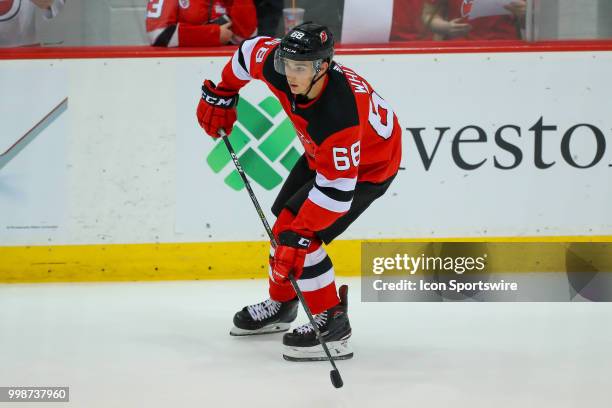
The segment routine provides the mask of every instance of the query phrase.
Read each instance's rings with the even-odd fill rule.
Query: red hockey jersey
[[[175,47],[220,46],[220,28],[218,24],[206,24],[226,14],[230,17],[232,24],[231,29],[234,34],[233,42],[237,43],[256,34],[257,26],[256,10],[252,0],[149,0],[147,5],[146,28],[151,44],[160,46]]]
[[[395,175],[399,167],[401,156],[401,128],[391,107],[372,88],[368,82],[349,68],[333,62],[325,77],[323,90],[317,98],[302,104],[296,102],[285,77],[274,70],[274,53],[281,40],[265,37],[257,37],[243,42],[223,71],[222,82],[224,87],[237,90],[253,79],[263,80],[277,98],[290,119],[303,146],[310,168],[316,171],[315,183],[291,226],[296,230],[318,231],[324,229],[349,210],[357,181],[379,183]]]
[[[393,10],[391,30],[390,34],[389,41],[403,41],[426,40],[432,40],[432,33],[425,29],[422,20],[422,13],[424,0],[393,0]]]

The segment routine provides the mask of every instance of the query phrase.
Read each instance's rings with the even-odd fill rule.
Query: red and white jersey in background
[[[256,34],[257,30],[256,10],[252,0],[148,0],[146,16],[146,28],[151,44],[170,47],[190,47],[223,45],[220,41],[220,25],[207,23],[224,15],[229,16],[232,22],[231,30],[234,34],[233,42],[237,43]]]
[[[368,82],[348,67],[333,63],[324,79],[323,90],[317,98],[302,104],[296,102],[285,77],[274,70],[274,53],[281,40],[268,37],[258,37],[243,42],[223,71],[222,83],[225,88],[238,90],[252,79],[262,80],[276,96],[290,119],[304,148],[309,167],[316,172],[315,183],[291,226],[296,230],[319,231],[330,225],[349,210],[357,182],[382,183],[397,173],[401,157],[401,128],[391,107],[376,93]]]
[[[55,0],[49,9],[42,10],[29,0],[0,0],[0,47],[11,47],[31,45],[37,45],[39,41],[36,34],[35,19],[35,12],[40,11],[45,19],[50,19],[56,16],[63,7],[65,2],[64,0]]]
[[[450,38],[452,40],[515,40],[520,39],[520,31],[517,27],[517,19],[511,15],[501,15],[497,16],[490,16],[477,18],[467,22],[473,27],[467,35],[462,37]],[[442,9],[442,16],[443,12],[446,8],[446,20],[451,20],[467,16],[473,0],[425,0],[428,2]]]

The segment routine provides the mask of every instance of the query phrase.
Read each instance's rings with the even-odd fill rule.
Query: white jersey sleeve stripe
[[[320,173],[317,172],[315,181],[318,186],[323,187],[328,187],[343,191],[354,191],[357,181],[357,177],[353,178],[339,178],[332,180],[328,179]]]
[[[245,81],[249,81],[253,79],[250,75],[242,66],[239,62],[239,50],[237,50],[234,54],[232,58],[232,70],[235,76],[239,79]]]
[[[348,201],[341,201],[335,200],[324,194],[320,190],[313,186],[309,193],[308,197],[312,202],[325,209],[332,212],[341,213],[345,212],[349,210],[352,202],[352,200]]]
[[[234,54],[232,58],[232,69],[234,73],[239,79],[244,80],[249,80],[253,79],[249,73],[251,59],[253,50],[261,37],[257,37],[250,39],[243,42],[238,50]],[[240,63],[240,53],[242,53],[244,63],[244,67]]]

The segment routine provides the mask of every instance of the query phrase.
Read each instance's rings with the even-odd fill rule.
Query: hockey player
[[[197,113],[199,123],[210,136],[217,137],[220,128],[229,134],[236,119],[236,106],[239,90],[253,79],[262,80],[279,100],[292,123],[305,151],[290,173],[271,209],[277,218],[272,230],[280,246],[270,251],[269,300],[245,307],[234,316],[233,336],[287,331],[297,314],[298,302],[295,292],[288,281],[289,273],[293,274],[334,357],[338,359],[350,358],[353,354],[348,342],[352,330],[347,315],[347,286],[342,286],[337,295],[332,262],[322,244],[328,244],[342,233],[375,200],[384,194],[398,171],[401,155],[401,129],[391,107],[374,91],[368,82],[352,70],[333,61],[334,44],[331,32],[326,27],[312,23],[306,23],[296,27],[281,40],[267,37],[258,37],[244,41],[223,70],[221,82],[217,85],[209,80],[204,81]],[[283,336],[284,357],[289,360],[318,360],[326,357],[309,322]]]

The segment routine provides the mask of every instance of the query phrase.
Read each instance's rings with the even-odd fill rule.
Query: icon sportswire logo
[[[240,160],[241,164],[249,178],[266,190],[271,190],[281,184],[301,155],[297,148],[299,144],[293,125],[284,113],[280,104],[274,97],[270,96],[255,104],[250,102],[243,97],[239,98],[238,109],[238,120],[232,131],[229,139]],[[236,170],[229,171],[233,166],[225,167],[231,162],[231,158],[224,144],[217,138],[214,146],[206,159],[207,163],[214,172],[220,175],[225,175],[224,181],[228,186],[237,191],[243,189],[244,185],[240,176]]]

